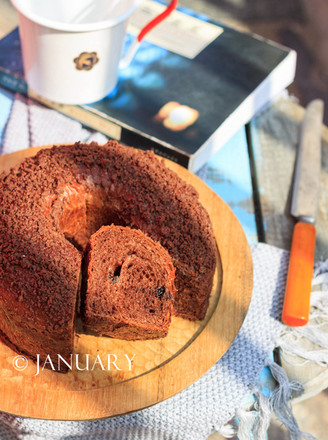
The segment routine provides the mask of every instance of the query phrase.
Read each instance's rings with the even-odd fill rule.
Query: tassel
[[[272,415],[272,410],[269,398],[260,392],[256,394],[257,401],[254,408],[258,410],[258,416],[255,424],[253,428],[254,439],[263,440],[267,440],[267,433]]]
[[[247,411],[243,409],[239,409],[236,414],[237,434],[237,436],[238,440],[248,440],[251,438],[250,436],[253,429],[254,424],[257,417],[257,412],[255,411]]]
[[[237,436],[238,440],[248,440],[252,439],[259,440],[267,440],[267,431],[271,420],[272,412],[270,402],[268,397],[261,393],[258,386],[258,388],[253,390],[254,395],[256,402],[254,405],[254,410],[249,410],[239,409],[236,413],[235,422],[238,428]]]
[[[237,432],[237,427],[230,423],[226,423],[228,424],[224,425],[216,431],[219,434],[225,438],[232,438],[236,436]]]
[[[290,439],[293,440],[307,439],[316,440],[315,437],[310,434],[301,432],[294,416],[290,405],[290,401],[293,395],[298,395],[303,392],[303,388],[301,384],[295,381],[289,381],[288,377],[284,369],[274,362],[270,362],[269,367],[271,372],[278,385],[277,389],[275,389],[270,397],[270,404],[277,417],[286,427],[290,434]]]

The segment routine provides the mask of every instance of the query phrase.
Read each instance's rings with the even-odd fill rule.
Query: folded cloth
[[[291,380],[296,380],[302,384],[304,390],[303,394],[294,399],[293,402],[304,400],[317,394],[328,387],[328,277],[328,259],[324,262],[316,263],[312,285],[310,322],[305,326],[293,328],[285,326],[279,336],[276,342],[279,347],[281,363]]]

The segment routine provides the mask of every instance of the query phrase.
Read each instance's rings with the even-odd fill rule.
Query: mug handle
[[[124,57],[120,63],[120,68],[124,68],[128,66],[131,62],[141,42],[146,35],[155,27],[171,14],[172,11],[176,9],[179,0],[171,0],[166,9],[161,13],[155,17],[148,23],[143,27],[136,38],[132,43],[130,47]]]

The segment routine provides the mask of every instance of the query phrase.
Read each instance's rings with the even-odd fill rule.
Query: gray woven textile
[[[254,286],[252,299],[249,310],[241,330],[226,354],[201,378],[195,383],[175,396],[152,407],[128,415],[97,421],[75,422],[56,422],[22,418],[0,413],[0,440],[22,439],[29,440],[46,439],[87,440],[91,439],[124,440],[205,440],[213,432],[218,430],[232,418],[244,399],[256,383],[259,374],[275,346],[275,342],[282,328],[280,320],[288,262],[288,252],[266,245],[260,244],[252,247],[254,270]],[[97,135],[89,132],[75,122],[52,110],[44,109],[37,104],[18,97],[14,103],[13,112],[4,137],[3,153],[27,147],[32,144],[36,145],[71,141],[72,132],[81,140],[97,139]],[[50,127],[60,126],[59,135],[55,129],[50,137]],[[18,117],[25,114],[29,114],[25,119]],[[34,111],[38,112],[37,118],[33,116]]]
[[[17,93],[13,104],[11,114],[5,131],[2,148],[0,150],[2,154],[7,154],[33,146],[49,145],[54,144],[81,142],[89,142],[94,141],[102,144],[106,142],[107,138],[102,134],[88,130],[82,127],[81,123],[73,120],[61,114],[56,111],[45,107],[33,100],[25,97]]]
[[[251,388],[256,384],[257,378],[275,344],[275,338],[279,335],[282,325],[279,321],[282,307],[283,295],[288,263],[288,252],[262,244],[252,247],[254,270],[254,287],[252,299],[248,313],[240,332],[226,354],[201,378],[194,384],[175,396],[150,408],[128,415],[97,421],[75,422],[55,422],[20,418],[0,413],[0,440],[24,439],[29,440],[44,439],[87,440],[91,439],[122,440],[205,440],[213,432],[219,429],[232,418]]]

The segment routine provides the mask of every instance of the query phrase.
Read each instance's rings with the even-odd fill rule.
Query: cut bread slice
[[[140,231],[126,227],[110,225],[101,227],[90,239],[85,259],[82,294],[82,320],[89,329],[99,334],[127,340],[157,339],[167,335],[171,319],[175,289],[174,282],[175,270],[168,253],[162,246]]]

